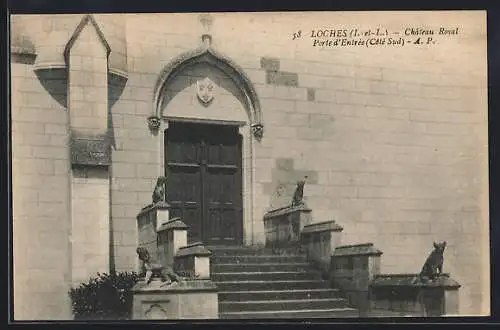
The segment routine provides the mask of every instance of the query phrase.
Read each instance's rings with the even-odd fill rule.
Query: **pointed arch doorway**
[[[165,147],[168,151],[165,156],[165,171],[169,178],[169,188],[167,194],[167,199],[171,206],[170,213],[172,217],[180,217],[189,226],[188,241],[193,242],[200,241],[207,245],[241,245],[243,241],[243,209],[242,186],[242,138],[238,131],[238,126],[177,121],[171,121],[165,133]]]
[[[147,120],[154,135],[158,137],[159,175],[163,175],[168,171],[170,177],[167,192],[168,202],[175,204],[172,216],[178,215],[191,227],[188,231],[190,242],[201,241],[207,245],[251,245],[263,241],[264,231],[262,219],[254,217],[254,201],[256,188],[254,158],[256,144],[260,142],[263,136],[263,129],[261,109],[255,88],[242,68],[230,59],[213,48],[210,35],[204,34],[202,38],[202,45],[196,49],[183,53],[169,62],[160,73],[154,89],[153,104],[153,112]],[[195,91],[197,83],[207,78],[214,82],[217,90],[213,99],[201,105]]]

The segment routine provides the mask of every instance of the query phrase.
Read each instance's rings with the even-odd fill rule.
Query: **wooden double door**
[[[189,226],[188,235],[189,243],[201,241],[206,245],[242,245],[243,227],[242,196],[242,140],[237,126],[232,126],[177,122],[170,122],[166,132],[165,143],[166,173],[168,177],[167,190],[167,201],[171,205],[170,217],[180,217],[184,223]]]

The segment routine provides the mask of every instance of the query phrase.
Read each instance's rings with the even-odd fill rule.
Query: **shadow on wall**
[[[68,86],[68,75],[66,69],[41,69],[36,71],[36,75],[44,89],[50,94],[53,99],[57,101],[60,105],[66,109],[68,108],[67,98]],[[115,75],[108,74],[108,132],[112,147],[116,149],[116,144],[114,130],[112,111],[112,108],[120,98],[123,92],[127,82],[127,78]]]
[[[67,77],[68,77],[66,69],[40,69],[35,71],[36,75],[44,89],[63,107],[67,110]]]
[[[125,88],[127,82],[127,78],[121,76],[113,75],[108,75],[108,134],[111,146],[116,151],[116,140],[114,128],[113,113],[112,108],[120,98]],[[109,267],[111,272],[116,272],[115,257],[115,245],[114,230],[109,230],[109,242],[110,240],[109,249]],[[110,208],[109,224],[110,228],[114,228],[113,220],[114,218],[112,214],[112,208]],[[110,190],[109,192],[111,200],[113,192],[112,189],[112,185],[110,183]],[[110,168],[109,178],[113,176],[112,172],[112,168]]]
[[[120,98],[125,88],[127,82],[127,78],[121,76],[113,75],[108,75],[108,132],[110,140],[111,145],[116,151],[116,142],[113,121],[112,108]]]

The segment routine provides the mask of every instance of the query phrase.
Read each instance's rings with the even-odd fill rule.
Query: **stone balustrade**
[[[301,232],[301,241],[302,249],[306,254],[310,262],[317,268],[323,271],[323,273],[327,274],[330,268],[331,257],[336,249],[341,243],[341,235],[343,228],[332,220],[330,221],[305,225]]]
[[[338,246],[332,256],[330,266],[330,277],[333,286],[341,289],[351,304],[359,309],[361,317],[438,316],[454,315],[458,314],[458,292],[460,285],[447,274],[441,274],[436,280],[424,282],[418,278],[418,274],[381,274],[380,264],[382,252],[374,247],[372,243]]]
[[[199,279],[210,279],[210,257],[212,254],[202,243],[198,242],[198,243],[191,244],[184,247],[180,248],[175,256],[174,270],[180,274],[184,273]]]
[[[276,209],[268,212],[264,216],[264,223],[266,238],[266,247],[277,248],[295,247],[300,246],[300,238],[302,229],[311,222],[311,212],[313,211],[304,204]]]
[[[374,276],[380,274],[380,259],[382,252],[374,247],[372,243],[366,243],[362,244],[337,246],[331,258],[330,266],[330,278],[334,286],[340,288],[345,294],[350,303],[358,308],[361,316],[365,316],[369,309],[369,285]]]
[[[460,285],[447,274],[442,274],[434,281],[423,282],[418,278],[418,274],[380,274],[375,276],[369,286],[370,308],[370,315],[411,316],[423,316],[427,317],[440,316],[450,316],[457,315],[459,310],[458,292]]]
[[[180,218],[174,218],[160,225],[157,232],[158,247],[161,258],[160,262],[162,265],[169,266],[173,267],[174,263],[174,259],[176,254],[179,250],[187,245],[187,236],[188,226],[183,223]]]
[[[133,302],[132,319],[214,319],[218,318],[218,289],[210,279],[210,258],[211,252],[200,242],[188,245],[187,240],[188,226],[182,222],[181,218],[169,219],[169,203],[160,202],[143,208],[137,217],[139,237],[138,246],[146,248],[151,256],[151,263],[159,264],[164,267],[171,267],[182,279],[178,282],[162,281],[158,278],[153,278],[150,283],[139,281],[133,288]]]
[[[161,258],[158,241],[159,239],[158,234],[158,230],[161,225],[169,221],[169,205],[164,202],[160,203],[149,205],[141,210],[137,216],[138,234],[138,246],[145,248],[149,251],[152,261],[158,263]]]

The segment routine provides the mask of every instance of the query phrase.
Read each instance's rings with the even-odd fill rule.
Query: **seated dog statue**
[[[416,280],[419,280],[423,282],[433,281],[439,277],[442,273],[443,264],[444,260],[444,251],[447,244],[445,240],[441,243],[433,242],[434,250],[430,254],[426,260]]]

